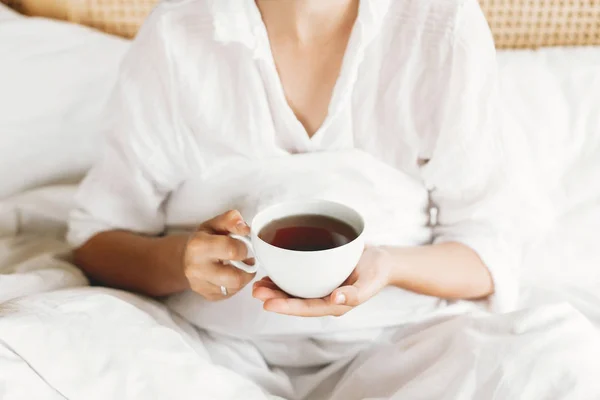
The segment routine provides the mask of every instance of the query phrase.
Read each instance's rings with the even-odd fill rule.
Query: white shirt
[[[476,0],[362,0],[325,122],[311,139],[288,105],[272,57],[266,30],[253,0],[163,0],[146,22],[125,60],[113,105],[118,122],[108,140],[107,150],[83,183],[77,196],[78,208],[71,214],[69,240],[76,247],[103,230],[122,229],[152,235],[193,226],[229,209],[239,209],[248,222],[261,207],[290,198],[319,197],[346,203],[363,213],[368,227],[366,234],[368,243],[407,246],[454,241],[462,242],[476,251],[490,270],[496,289],[488,304],[496,311],[510,311],[516,303],[519,248],[515,227],[517,209],[505,195],[511,192],[503,164],[503,145],[497,118],[495,50],[489,28]],[[412,294],[397,288],[387,288],[375,298],[341,318],[306,319],[265,313],[248,288],[224,302],[210,303],[193,293],[178,294],[167,300],[172,307],[200,327],[237,336],[313,334],[398,325],[446,304],[443,300]],[[431,201],[439,210],[436,226],[430,227],[428,210]]]

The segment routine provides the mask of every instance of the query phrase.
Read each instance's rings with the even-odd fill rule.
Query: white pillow
[[[498,58],[503,104],[505,111],[504,128],[512,131],[512,136],[522,140],[521,148],[526,150],[521,156],[529,159],[537,172],[538,182],[532,182],[544,191],[551,199],[557,216],[591,207],[600,207],[600,47],[583,47],[579,48],[555,48],[536,51],[499,51]]]
[[[110,120],[103,115],[105,103],[113,88],[120,62],[129,45],[127,41],[79,26],[57,21],[19,16],[0,4],[0,199],[27,189],[55,183],[66,183],[78,181],[90,167],[96,156],[101,134],[106,128]]]
[[[600,281],[600,249],[597,232],[600,225],[600,47],[543,49],[539,51],[510,51],[498,53],[506,127],[525,140],[527,150],[523,157],[530,157],[537,172],[537,183],[554,203],[555,214],[548,231],[526,244],[523,254],[523,265],[521,279],[521,307],[528,307],[555,302],[569,302],[588,316],[600,314],[589,311],[598,307],[590,293],[595,293]]]

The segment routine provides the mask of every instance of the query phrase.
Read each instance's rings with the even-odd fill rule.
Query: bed
[[[197,332],[187,322],[156,301],[120,291],[89,287],[88,281],[73,264],[64,238],[66,221],[78,183],[95,158],[102,134],[110,123],[110,116],[103,115],[102,109],[116,78],[119,62],[155,0],[1,0],[24,14],[51,18],[26,18],[0,5],[0,217],[0,399],[272,399],[248,378],[211,364],[209,355],[197,343]],[[445,348],[420,375],[407,380],[394,398],[452,399],[599,399],[600,391],[577,385],[587,366],[587,359],[572,359],[569,350],[585,349],[591,358],[600,359],[600,247],[597,234],[600,221],[600,0],[481,0],[500,50],[498,58],[506,127],[519,133],[524,157],[533,161],[537,174],[531,188],[548,200],[544,232],[528,243],[523,254],[520,311],[504,315],[465,314],[440,328],[427,328],[428,321],[411,336],[416,346]],[[475,387],[484,373],[493,370],[507,378],[510,390],[496,393],[463,391],[460,395],[440,395],[431,383],[444,381],[439,369],[455,371]],[[454,355],[479,342],[514,351],[510,365],[487,359],[471,363]],[[528,368],[527,349],[543,342],[549,362],[564,362],[564,367],[530,372],[547,384],[534,386],[518,372]],[[577,375],[567,370],[578,363]],[[505,334],[513,339],[508,347]],[[587,371],[597,377],[598,369]]]

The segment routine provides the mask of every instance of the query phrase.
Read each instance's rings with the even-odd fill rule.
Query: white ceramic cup
[[[233,266],[253,274],[259,267],[263,268],[274,283],[287,293],[293,296],[303,298],[320,298],[328,295],[345,281],[357,265],[364,249],[364,220],[358,212],[347,206],[334,202],[322,200],[303,201],[282,203],[268,207],[257,214],[251,222],[251,232],[250,237],[230,235],[247,245],[250,256],[254,255],[256,262],[253,266],[237,261],[229,261]],[[352,226],[359,236],[345,245],[330,249],[317,251],[297,251],[280,248],[272,245],[259,238],[260,231],[269,223],[276,220],[295,215],[319,215],[331,217],[342,221]]]

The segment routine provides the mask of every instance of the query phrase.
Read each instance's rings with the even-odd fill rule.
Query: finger
[[[255,274],[251,274],[229,265],[221,263],[215,262],[204,268],[204,277],[206,280],[220,289],[220,286],[223,286],[232,292],[241,290],[244,287],[254,278]]]
[[[211,284],[210,289],[206,290],[202,293],[202,296],[207,300],[213,302],[224,300],[227,298],[231,297],[234,293],[228,291],[227,296],[224,296],[220,289],[220,287],[217,287]]]
[[[255,286],[252,293],[253,297],[258,299],[264,302],[265,301],[278,298],[282,299],[291,298],[288,294],[280,290],[266,287],[262,286]]]
[[[248,250],[245,244],[240,241],[225,235],[213,234],[205,232],[197,232],[190,240],[188,244],[188,249],[187,253],[189,257],[188,262],[195,263],[200,263],[207,258],[215,260],[231,260],[242,261],[248,258]]]
[[[335,290],[330,296],[330,301],[335,304],[344,305],[355,307],[362,303],[360,295],[358,289],[354,286],[344,286]]]
[[[244,287],[254,278],[255,274],[247,273],[230,265],[215,261],[216,262],[205,263],[201,265],[191,265],[186,268],[185,274],[193,290],[198,292],[196,286],[205,289],[203,284],[207,284],[215,287],[214,292],[220,291],[220,286],[226,287],[229,292],[236,292],[240,290]]]
[[[377,291],[374,283],[363,281],[365,280],[358,279],[354,284],[343,286],[335,290],[330,296],[330,301],[335,304],[350,306],[355,307],[365,302]]]
[[[265,277],[260,280],[254,283],[253,288],[253,297],[263,301],[276,298],[292,298],[282,290],[268,277]]]
[[[318,299],[305,299],[287,298],[289,299],[278,298],[265,301],[263,306],[265,310],[281,314],[308,317],[337,316],[341,316],[353,308],[342,305],[337,305],[330,302],[329,297],[326,298]]]
[[[217,286],[212,284],[210,284],[211,289],[209,291],[211,299],[214,299],[211,301],[217,301],[227,299],[235,295],[240,292],[241,289],[236,289],[226,288],[225,286],[226,292],[226,296],[221,289],[221,286]]]
[[[204,298],[209,301],[216,301],[223,300],[235,294],[235,292],[228,292],[228,296],[224,296],[221,291],[220,288],[206,281],[202,280],[203,281],[191,281],[190,284],[191,290],[202,296]]]
[[[230,210],[212,219],[205,222],[201,225],[201,228],[206,228],[215,233],[219,233],[223,234],[232,233],[242,235],[248,235],[250,232],[250,228],[248,227],[239,211],[235,210]]]
[[[263,287],[275,290],[280,290],[280,288],[274,283],[269,279],[263,278],[262,279],[254,283],[254,287]]]

